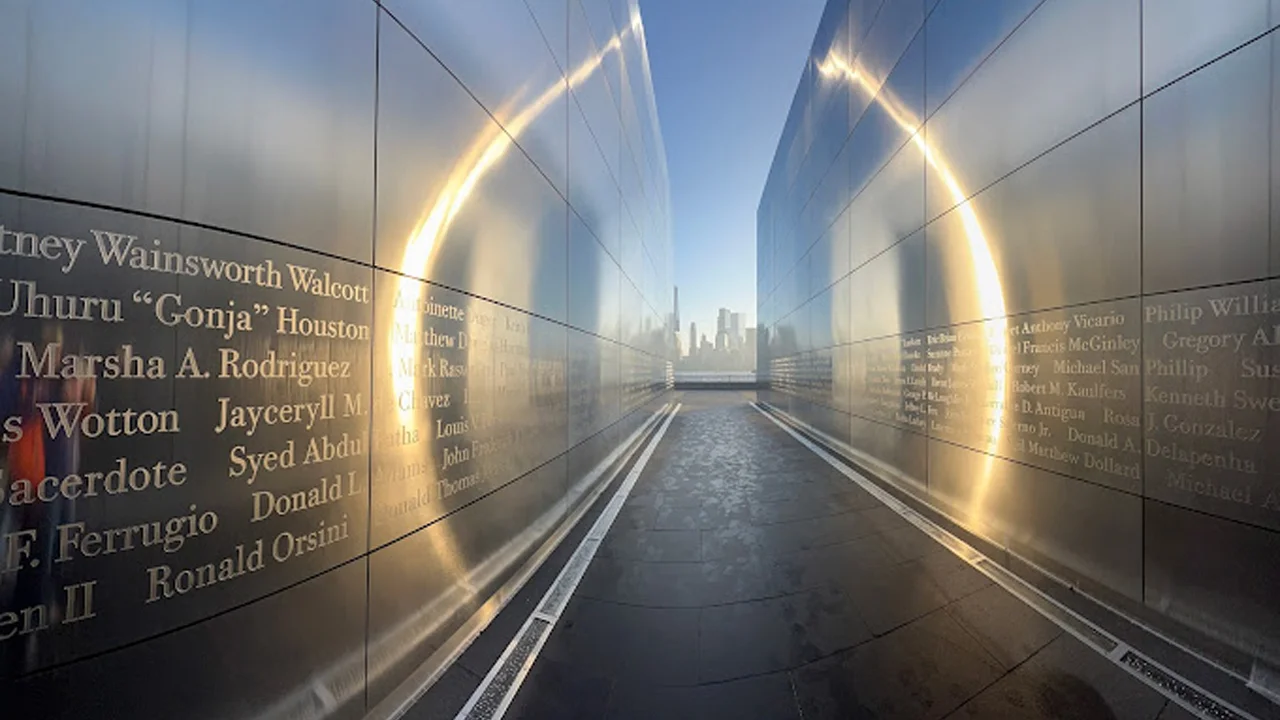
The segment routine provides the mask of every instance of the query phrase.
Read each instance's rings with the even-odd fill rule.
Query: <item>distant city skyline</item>
[[[719,308],[725,307],[742,314],[743,330],[756,324],[756,211],[798,80],[801,76],[824,5],[824,0],[781,0],[732,4],[692,2],[685,0],[640,0],[671,185],[675,283],[680,288],[681,346],[688,345],[688,325],[693,322],[714,344]]]
[[[756,328],[745,324],[745,314],[721,306],[717,312],[716,323],[711,327],[701,325],[695,321],[681,327],[681,331],[676,334],[680,355],[677,365],[677,371],[732,371],[756,369],[757,348],[755,344]]]

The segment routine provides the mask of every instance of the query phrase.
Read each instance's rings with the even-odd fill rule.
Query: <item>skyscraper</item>
[[[729,331],[731,312],[726,308],[720,308],[717,323],[717,329],[715,337],[715,345],[716,349],[721,350],[729,349]]]
[[[696,323],[691,321],[689,325],[689,348],[688,352],[689,356],[696,356],[699,351],[699,347]]]
[[[741,349],[744,345],[744,340],[743,333],[745,321],[744,313],[732,313],[730,317],[729,338],[729,349]]]
[[[678,287],[673,287],[673,332],[679,333],[680,327],[680,319],[679,296],[679,292]]]

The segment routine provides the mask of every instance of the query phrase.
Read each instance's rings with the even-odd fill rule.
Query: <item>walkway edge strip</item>
[[[824,434],[786,415],[784,421],[756,401],[751,406],[808,449],[914,526],[924,532],[952,553],[1127,673],[1197,717],[1213,720],[1224,717],[1257,720],[1255,716],[1212,694],[1135,650],[1106,631],[992,561],[971,545],[918,513],[870,480],[794,429],[791,423],[825,438]],[[1195,700],[1187,698],[1169,688],[1170,684],[1191,690]],[[1217,708],[1209,709],[1196,700],[1206,700]],[[1214,710],[1228,710],[1231,715],[1213,714]]]
[[[640,442],[652,428],[661,422],[672,405],[669,401],[650,413],[641,424],[583,479],[589,488],[582,503],[557,525],[551,536],[534,553],[533,557],[493,594],[478,613],[490,607],[493,612],[482,619],[476,613],[426,661],[415,670],[390,695],[368,711],[364,720],[397,720],[405,716],[439,678],[466,650],[494,616],[519,592],[600,496],[625,464],[640,451]],[[285,712],[271,717],[293,717]],[[598,480],[607,473],[609,478],[606,483]],[[314,684],[328,683],[322,679]]]
[[[603,540],[681,406],[678,402],[649,443],[620,486],[532,613],[456,716],[455,720],[497,720],[504,715],[531,669],[547,639],[589,566]]]

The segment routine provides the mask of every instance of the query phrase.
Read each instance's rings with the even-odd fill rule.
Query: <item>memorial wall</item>
[[[0,716],[25,718],[361,718],[419,668],[442,665],[446,644],[602,483],[605,460],[662,406],[673,336],[667,175],[636,0],[111,0],[5,0],[0,5],[0,672]]]
[[[1279,14],[1273,2],[1192,0],[830,0],[804,69],[758,210],[759,357],[767,382],[760,399],[825,434],[860,465],[931,504],[965,527],[1119,608],[1148,618],[1245,677],[1280,663],[1280,347],[1280,197],[1280,84]]]

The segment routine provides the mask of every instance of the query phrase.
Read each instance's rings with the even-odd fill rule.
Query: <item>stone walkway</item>
[[[686,392],[679,400],[684,403],[505,717],[532,720],[582,718],[618,720],[852,718],[1096,718],[1180,720],[1191,717],[1108,662],[937,544],[811,453],[749,405],[747,395],[731,392]]]

